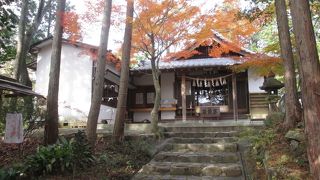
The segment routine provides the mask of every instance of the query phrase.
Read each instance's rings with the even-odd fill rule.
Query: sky
[[[89,44],[98,46],[100,41],[101,23],[97,23],[89,26],[83,25],[85,27],[84,29],[83,42]],[[124,33],[124,27],[122,27],[119,31],[119,27],[115,28],[111,26],[110,33],[109,31],[109,36],[108,49],[110,49],[113,51],[117,51],[121,45],[115,42],[117,42],[122,41]],[[86,11],[85,2],[82,0],[70,0],[71,4],[75,6],[76,11],[79,13],[83,13]],[[126,4],[126,0],[114,0],[113,3],[122,4]]]
[[[88,26],[84,25],[85,29],[83,37],[83,42],[89,44],[98,46],[99,45],[99,41],[101,28],[101,23],[96,23],[98,24]],[[124,28],[123,26],[120,30],[119,27],[115,28],[111,26],[110,33],[109,31],[109,36],[108,49],[110,49],[114,52],[118,50],[121,45],[118,41],[122,41],[124,33]],[[222,4],[224,0],[193,0],[191,3],[195,5],[199,5],[199,4],[203,5],[202,9],[205,10],[207,9],[204,7],[211,8],[217,5],[221,5]],[[81,14],[82,13],[86,11],[86,9],[85,4],[83,0],[70,0],[70,3],[75,6],[76,11]],[[123,0],[114,0],[113,3],[125,5],[127,1]],[[241,6],[244,7],[248,6],[248,2],[245,1],[247,0],[241,0]],[[206,4],[211,4],[209,5]]]

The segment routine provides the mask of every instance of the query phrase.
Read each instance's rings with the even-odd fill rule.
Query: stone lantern
[[[267,78],[265,78],[265,79],[262,86],[261,85],[260,89],[265,91],[269,93],[267,94],[274,95],[278,95],[278,90],[284,87],[284,84],[278,80],[276,78],[275,80],[275,75],[272,71],[271,74],[270,72]]]
[[[274,112],[278,111],[278,108],[276,104],[278,102],[279,98],[278,94],[278,90],[284,87],[284,84],[275,78],[275,74],[272,72],[270,72],[267,78],[266,77],[263,84],[260,88],[260,89],[265,91],[269,94],[267,100],[269,104],[269,110],[270,112]]]

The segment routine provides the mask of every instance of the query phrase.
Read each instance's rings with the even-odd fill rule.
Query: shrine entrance
[[[178,118],[183,118],[184,112],[187,119],[209,118],[224,119],[233,118],[234,116],[238,116],[238,113],[245,114],[249,112],[249,105],[247,76],[247,72],[242,72],[235,75],[228,69],[219,69],[221,70],[201,71],[196,71],[182,74],[177,76],[175,95],[178,102],[177,106],[178,106],[176,114]],[[236,87],[236,91],[233,91],[234,83]],[[236,114],[235,114],[234,108],[236,108]],[[234,102],[236,102],[236,106],[234,106]],[[202,109],[207,109],[206,112]],[[185,105],[185,111],[184,108],[184,103]]]

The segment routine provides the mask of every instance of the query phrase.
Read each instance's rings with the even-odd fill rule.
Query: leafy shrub
[[[34,176],[57,173],[58,172],[64,172],[68,170],[72,170],[72,144],[63,138],[61,138],[59,143],[39,148],[36,154],[27,157],[26,164],[26,172],[31,175]]]
[[[23,175],[23,166],[21,164],[17,164],[19,165],[16,165],[12,167],[5,169],[0,169],[0,180],[12,180],[17,179],[22,173]]]
[[[5,125],[3,121],[0,121],[0,136],[4,136],[4,133]]]
[[[60,138],[58,143],[56,144],[44,147],[40,147],[37,152],[37,153],[28,157],[25,164],[26,166],[26,171],[29,175],[36,176],[50,174],[55,174],[61,172],[73,172],[79,168],[84,168],[88,166],[93,163],[95,159],[90,149],[90,147],[86,139],[85,133],[83,131],[79,131],[75,136],[75,137],[68,141],[64,138]]]
[[[77,131],[79,132],[75,134],[75,136],[70,142],[72,146],[72,163],[75,169],[88,167],[86,166],[93,164],[96,160],[93,154],[92,153],[91,147],[86,137],[86,135],[84,131]]]

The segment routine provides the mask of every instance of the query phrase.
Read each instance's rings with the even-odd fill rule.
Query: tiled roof
[[[241,60],[237,60],[230,58],[204,58],[202,59],[195,59],[179,60],[164,62],[166,61],[161,61],[159,62],[159,66],[160,70],[180,69],[185,68],[193,68],[206,67],[225,66],[229,66],[237,64],[241,64],[242,62]],[[147,60],[142,63],[141,63],[135,67],[131,68],[132,71],[138,71],[151,70],[151,64],[149,60]]]

